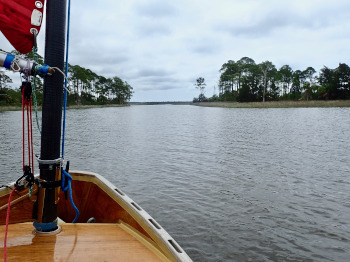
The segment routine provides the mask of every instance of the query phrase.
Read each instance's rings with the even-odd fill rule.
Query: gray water
[[[349,155],[350,137],[350,108],[237,109],[208,108],[189,106],[158,105],[76,110],[69,110],[67,116],[65,159],[71,161],[71,169],[96,172],[104,176],[130,196],[158,221],[186,251],[194,261],[350,261],[350,159]],[[0,112],[0,184],[11,182],[21,175],[21,112]],[[39,153],[40,138],[35,128],[35,151]]]

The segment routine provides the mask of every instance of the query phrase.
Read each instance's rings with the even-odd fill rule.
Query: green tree
[[[4,88],[8,87],[7,86],[7,84],[12,83],[12,79],[7,75],[6,76],[5,72],[0,69],[0,91]]]
[[[231,60],[230,59],[227,63],[223,64],[220,70],[221,74],[219,82],[219,88],[221,88],[220,94],[222,94],[226,92],[230,92],[233,93],[235,89],[237,91],[239,87],[240,83],[240,74],[241,76],[240,70],[238,64]]]
[[[259,64],[259,65],[263,73],[263,102],[265,102],[266,98],[265,98],[267,90],[268,78],[272,77],[273,75],[276,71],[276,69],[272,62],[268,61],[266,61]]]
[[[291,93],[295,94],[299,93],[297,94],[301,93],[302,86],[304,85],[305,80],[305,76],[303,72],[299,70],[295,70],[293,73],[292,78],[292,86]]]
[[[349,99],[350,97],[350,67],[344,63],[340,63],[337,69],[336,70],[336,75],[338,83],[337,82],[338,88],[338,98],[341,99]]]
[[[282,93],[283,95],[289,92],[290,88],[290,84],[292,83],[293,77],[293,72],[292,68],[288,65],[285,65],[281,67],[278,72],[279,74],[280,79],[282,86]]]
[[[250,88],[247,82],[243,82],[241,87],[238,92],[238,98],[237,98],[239,102],[251,102],[252,100],[252,96]]]
[[[220,70],[218,71],[221,73],[218,86],[219,88],[219,99],[225,101],[232,101],[236,99],[236,95],[241,84],[241,70],[238,64],[233,61],[234,60],[229,60],[227,63],[223,64]]]
[[[329,68],[325,66],[320,70],[319,79],[319,83],[324,91],[323,98],[328,99],[336,99],[337,97],[337,83],[336,74],[335,70]]]
[[[306,96],[307,101],[308,101],[312,92],[312,88],[314,84],[314,75],[316,72],[316,70],[312,67],[307,67],[302,73],[302,74],[304,78],[309,80],[309,82],[305,82],[302,87]]]
[[[103,103],[107,103],[107,92],[106,86],[107,82],[107,78],[106,78],[102,76],[98,76],[97,79],[97,81],[95,83],[95,91],[97,96],[97,100]]]
[[[123,104],[127,103],[130,99],[132,95],[133,91],[133,88],[125,81],[124,81],[118,77],[113,77],[111,80],[111,84],[110,89],[113,97],[113,101],[118,104]]]
[[[200,94],[198,98],[194,98],[193,102],[202,102],[206,101],[206,98],[204,94],[204,90],[206,86],[205,79],[202,77],[200,77],[196,79],[195,88],[199,89],[200,90]]]
[[[126,82],[116,76],[112,78],[107,78],[98,75],[91,70],[82,67],[78,65],[69,65],[69,81],[74,93],[75,102],[80,103],[99,103],[97,104],[116,103],[121,104],[129,102],[132,96],[133,92],[133,88]]]
[[[331,69],[327,67],[322,68],[319,75],[318,79],[321,86],[321,93],[324,93],[323,96],[326,99],[350,99],[350,70],[349,66],[341,62],[336,69]]]
[[[110,103],[119,103],[121,104],[129,102],[133,93],[133,89],[129,84],[118,77],[106,78],[95,73],[91,70],[77,65],[69,65],[68,72],[68,89],[72,92],[68,94],[68,103],[83,103],[92,104],[97,103],[101,104]],[[36,77],[36,89],[38,104],[41,103],[42,96],[43,82],[40,77]],[[5,73],[0,70],[0,91],[9,83],[13,81]],[[17,93],[18,91],[11,92],[7,90],[5,95],[10,102],[5,103],[15,103],[18,99],[14,92]],[[26,55],[22,55],[15,51],[13,53],[25,59],[34,60],[34,54],[31,52]],[[43,64],[43,58],[39,55],[37,55],[38,61],[39,64]],[[0,103],[4,104],[4,100]],[[11,98],[13,95],[14,99]]]
[[[200,94],[204,94],[204,90],[206,86],[205,79],[202,77],[200,77],[196,79],[195,87],[200,90]]]

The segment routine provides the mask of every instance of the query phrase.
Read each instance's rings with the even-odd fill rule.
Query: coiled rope
[[[69,195],[71,204],[74,209],[76,213],[76,215],[72,223],[75,223],[77,220],[80,214],[78,209],[75,205],[73,199],[71,185],[72,177],[67,171],[62,168],[62,181],[61,188],[64,192],[68,190],[69,190]],[[65,181],[67,178],[67,186],[65,186]]]

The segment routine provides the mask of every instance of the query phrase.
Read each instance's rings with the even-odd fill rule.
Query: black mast
[[[45,77],[44,82],[42,114],[41,154],[39,163],[40,173],[40,179],[49,182],[49,183],[59,179],[60,167],[59,161],[52,161],[60,158],[62,109],[63,89],[63,83],[64,79],[63,75],[57,71],[54,75]],[[64,67],[65,36],[66,22],[66,0],[48,0],[46,4],[46,27],[45,64],[54,67],[58,67],[62,72]],[[49,186],[46,188],[40,188],[38,197],[37,208],[37,214],[34,216],[39,224],[45,224],[44,228],[39,231],[52,231],[56,229],[55,221],[57,220],[57,209],[58,193],[55,187]]]

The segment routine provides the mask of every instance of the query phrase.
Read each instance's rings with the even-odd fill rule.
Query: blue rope
[[[65,123],[66,117],[67,98],[67,89],[68,81],[67,83],[68,73],[68,62],[69,46],[69,42],[70,24],[70,5],[71,1],[69,0],[68,3],[68,9],[67,28],[67,34],[66,39],[67,37],[66,46],[66,53],[65,72],[65,76],[66,74],[65,81],[64,100],[63,120],[62,142],[62,158],[64,158],[64,153],[65,135],[65,127],[66,121]]]
[[[56,228],[57,228],[58,220],[56,219],[55,221],[47,223],[39,223],[34,221],[33,223],[33,227],[34,226],[36,230],[41,231],[50,230]]]
[[[69,43],[70,21],[70,5],[71,1],[69,0],[68,3],[68,8],[67,29],[67,34],[66,39],[67,37],[66,46],[66,53],[65,72],[65,76],[66,74],[65,81],[64,99],[63,114],[63,121],[62,140],[62,159],[64,159],[64,155],[65,135],[66,118],[67,96],[67,89],[68,81],[67,83],[68,71],[68,65]],[[67,171],[62,168],[61,167],[62,178],[62,182],[61,187],[64,192],[68,190],[69,190],[69,194],[70,200],[72,206],[76,212],[76,216],[72,222],[72,224],[76,222],[79,216],[79,211],[77,207],[75,205],[73,201],[72,190],[71,185],[72,177]],[[65,186],[65,179],[67,179],[67,186]]]
[[[71,186],[72,177],[67,171],[62,168],[61,170],[62,172],[62,177],[61,188],[64,192],[68,190],[69,190],[69,195],[71,204],[74,209],[76,213],[76,216],[72,222],[73,223],[75,223],[77,220],[80,214],[78,209],[75,205],[73,201],[72,191]],[[67,186],[65,186],[65,179],[67,179]]]

